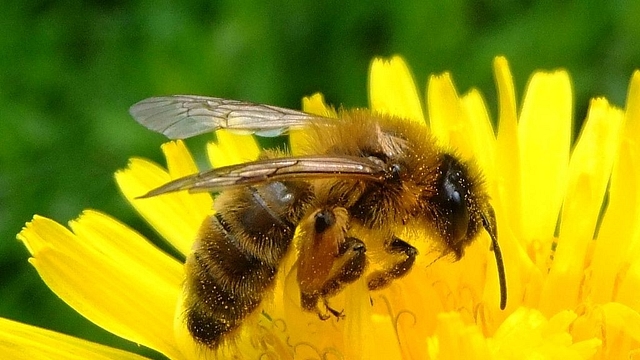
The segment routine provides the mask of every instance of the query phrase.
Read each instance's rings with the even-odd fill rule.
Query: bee
[[[297,228],[297,282],[300,287],[300,307],[324,319],[343,316],[342,312],[331,307],[328,300],[351,283],[364,276],[368,287],[372,291],[384,288],[410,271],[418,255],[418,249],[398,236],[406,226],[419,229],[430,235],[431,241],[442,249],[442,256],[451,255],[456,262],[483,229],[489,234],[498,269],[502,310],[506,305],[506,284],[503,261],[498,243],[495,216],[479,172],[474,166],[438,145],[426,126],[362,109],[340,111],[337,118],[327,118],[294,110],[249,102],[210,97],[181,95],[149,98],[131,106],[130,113],[139,123],[172,139],[182,139],[222,129],[265,136],[275,136],[293,129],[305,129],[308,146],[295,156],[282,151],[264,151],[258,160],[213,169],[174,180],[147,193],[142,198],[180,191],[218,193],[214,205],[214,214],[205,219],[186,264],[185,297],[185,322],[188,330],[197,343],[213,349],[231,339],[248,316],[259,311],[262,300],[273,286],[282,260],[290,252]],[[366,249],[375,245],[384,250],[385,263],[372,270]]]

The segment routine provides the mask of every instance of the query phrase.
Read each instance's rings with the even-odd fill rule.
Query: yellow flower
[[[497,216],[499,240],[505,261],[508,291],[508,307],[500,311],[497,270],[486,233],[479,237],[460,262],[418,260],[411,273],[384,290],[369,293],[363,280],[349,285],[336,299],[347,315],[344,320],[319,321],[315,315],[305,313],[296,305],[295,278],[289,275],[296,255],[286,258],[272,295],[265,301],[262,312],[247,319],[234,345],[222,348],[217,355],[194,345],[181,320],[183,264],[156,249],[144,237],[107,215],[87,210],[67,228],[37,215],[18,236],[32,254],[30,261],[50,288],[79,313],[114,334],[156,350],[174,360],[211,356],[245,358],[524,359],[618,359],[640,358],[640,128],[640,71],[633,74],[625,110],[617,109],[602,98],[593,100],[580,136],[571,149],[572,117],[572,95],[569,77],[565,71],[535,73],[528,84],[519,113],[510,71],[505,58],[496,58],[495,71],[499,102],[499,126],[495,134],[482,97],[476,89],[460,97],[448,73],[428,79],[425,110],[406,63],[397,56],[389,60],[374,60],[370,74],[370,106],[373,111],[391,114],[428,125],[442,146],[454,148],[463,159],[474,159],[482,170]],[[202,220],[211,213],[212,197],[207,194],[174,193],[147,199],[134,198],[168,181],[198,171],[183,142],[171,142],[163,145],[168,171],[144,159],[132,159],[128,168],[115,174],[123,194],[162,237],[183,254],[188,254]],[[139,356],[4,319],[0,323],[0,356],[7,358],[74,358],[135,359]],[[207,146],[213,167],[255,159],[260,150],[251,138],[218,132],[218,143]],[[336,116],[319,94],[303,100],[304,111],[328,116]],[[292,152],[304,144],[303,133],[291,133]]]

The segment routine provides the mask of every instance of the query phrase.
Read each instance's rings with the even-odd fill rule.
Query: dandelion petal
[[[572,116],[572,92],[568,74],[562,71],[551,73],[535,73],[527,88],[519,125],[519,134],[522,193],[522,214],[527,217],[523,224],[523,236],[532,239],[545,239],[553,236],[558,214],[566,186],[570,148]]]
[[[6,319],[0,318],[0,353],[5,359],[20,360],[45,359],[56,360],[83,359],[106,360],[144,360],[141,356],[124,351],[52,331],[20,323]]]
[[[592,101],[584,127],[572,154],[569,169],[568,185],[562,209],[559,236],[552,266],[542,294],[540,308],[547,314],[552,314],[561,309],[574,308],[579,300],[579,294],[583,281],[587,251],[594,236],[597,221],[610,177],[612,167],[618,151],[623,121],[623,115],[621,111],[610,106],[604,98]],[[558,297],[559,292],[564,296]]]
[[[167,241],[183,254],[188,254],[202,222],[205,217],[211,213],[212,203],[211,195],[207,193],[191,194],[185,191],[173,193],[142,199],[137,198],[152,190],[177,178],[195,173],[197,169],[193,159],[182,141],[166,143],[163,148],[168,163],[169,171],[147,160],[135,158],[129,160],[128,168],[116,172],[115,178],[123,194],[143,218]]]
[[[425,123],[421,102],[413,77],[408,67],[402,58],[398,56],[395,56],[389,60],[375,59],[371,64],[369,80],[369,91],[370,107],[372,111],[383,113],[418,122]]]
[[[103,328],[121,337],[156,350],[170,357],[177,354],[172,335],[173,315],[182,277],[181,264],[161,252],[140,235],[110,217],[94,211],[85,211],[82,216],[69,224],[74,232],[49,219],[37,216],[18,234],[18,239],[24,242],[32,255],[30,261],[49,288],[79,313]]]

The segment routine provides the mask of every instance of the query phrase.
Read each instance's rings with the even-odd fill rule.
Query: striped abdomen
[[[187,295],[185,300],[187,328],[196,341],[214,349],[238,328],[242,320],[258,308],[265,292],[272,287],[280,262],[288,250],[297,224],[311,196],[307,185],[303,183],[292,183],[274,182],[267,185],[226,191],[216,198],[214,209],[216,213],[204,221],[192,253],[187,259],[186,268],[187,276],[185,284]]]

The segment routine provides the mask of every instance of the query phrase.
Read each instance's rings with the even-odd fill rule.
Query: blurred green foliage
[[[451,70],[460,92],[479,87],[496,115],[492,60],[499,53],[508,56],[520,95],[532,70],[563,67],[570,70],[576,95],[575,118],[584,118],[590,97],[604,95],[616,104],[623,106],[629,78],[640,62],[640,2],[628,1],[462,1],[348,2],[334,0],[309,2],[239,0],[171,2],[164,0],[50,1],[10,2],[0,12],[0,275],[0,315],[157,357],[150,351],[128,343],[93,326],[62,303],[43,284],[27,261],[28,254],[14,236],[35,212],[64,223],[90,207],[112,214],[155,240],[158,236],[136,216],[120,195],[113,180],[113,171],[125,166],[130,156],[142,156],[161,162],[159,146],[165,139],[142,128],[129,117],[127,110],[132,103],[152,95],[186,93],[218,96],[299,108],[302,96],[322,91],[331,103],[348,107],[367,105],[367,72],[372,57],[402,54],[411,66],[418,84],[424,89],[428,74]]]

